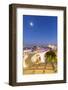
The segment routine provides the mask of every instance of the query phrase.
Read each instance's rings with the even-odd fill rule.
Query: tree
[[[33,72],[31,73],[35,73],[35,69],[39,67],[38,66],[40,62],[40,60],[41,60],[39,55],[35,53],[29,53],[27,58],[26,58],[25,62],[27,66],[27,68],[32,69],[33,69]],[[32,61],[31,59],[34,55],[35,61]]]
[[[32,53],[28,54],[28,56],[25,61],[25,62],[27,66],[27,67],[31,68],[33,65],[34,64],[31,60],[31,57],[35,54],[30,54]]]
[[[49,51],[45,53],[45,70],[47,65],[49,62],[52,66],[54,71],[56,72],[55,68],[55,64],[57,64],[57,58],[56,54],[54,50],[49,50]]]

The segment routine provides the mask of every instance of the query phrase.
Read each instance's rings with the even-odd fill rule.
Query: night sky
[[[27,15],[23,15],[23,33],[24,41],[23,39],[24,43],[24,46],[29,45],[35,45],[33,44],[40,45],[55,44],[57,44],[57,17],[55,16],[37,16]]]

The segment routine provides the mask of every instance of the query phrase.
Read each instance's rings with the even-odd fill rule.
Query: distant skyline
[[[24,46],[31,45],[42,45],[53,44],[57,44],[57,16],[37,16],[27,15],[23,15],[23,36],[24,40],[23,38],[24,44]]]

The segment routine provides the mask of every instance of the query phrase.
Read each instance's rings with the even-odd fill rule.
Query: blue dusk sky
[[[23,38],[24,44],[24,46],[29,45],[35,45],[33,44],[40,45],[55,44],[57,44],[57,17],[55,16],[41,16],[27,15],[23,15],[23,34],[24,40]]]

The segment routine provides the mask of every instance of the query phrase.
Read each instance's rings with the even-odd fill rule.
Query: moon
[[[31,22],[29,23],[32,28],[34,25],[34,24],[35,23]]]

